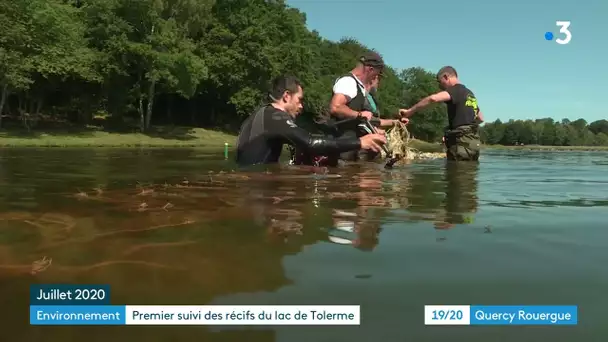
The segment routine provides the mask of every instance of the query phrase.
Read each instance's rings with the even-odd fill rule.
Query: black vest
[[[366,110],[366,98],[361,89],[362,88],[364,87],[351,72],[348,74],[344,75],[338,79],[345,77],[350,77],[354,79],[357,85],[357,95],[353,98],[347,103],[347,106],[351,109],[358,112]]]
[[[341,78],[336,79],[336,83],[340,79],[344,77],[351,77],[356,82],[357,88],[357,95],[349,101],[346,105],[352,110],[359,112],[367,110],[368,105],[367,100],[362,90],[363,85],[350,73],[339,77]],[[351,135],[359,136],[363,134],[362,133],[358,127],[359,122],[355,121],[351,121],[349,124],[341,125],[337,127],[338,135],[342,135],[347,132]],[[342,120],[332,116],[329,121],[333,124],[337,122]]]

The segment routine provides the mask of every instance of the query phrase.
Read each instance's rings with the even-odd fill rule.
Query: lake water
[[[233,172],[234,165],[219,153],[190,150],[139,150],[83,149],[67,150],[5,149],[0,152],[0,304],[4,336],[15,341],[216,341],[288,342],[311,341],[607,341],[608,330],[602,310],[608,306],[608,154],[597,152],[547,152],[485,151],[479,164],[465,163],[447,166],[443,160],[412,163],[387,171],[377,164],[350,166],[330,171],[330,175],[310,175],[310,170],[280,170]],[[201,326],[29,327],[29,285],[33,283],[110,283],[113,304],[201,305],[208,304],[361,304],[361,326],[207,327]],[[579,325],[567,327],[424,327],[423,309],[425,304],[464,304],[579,305]]]

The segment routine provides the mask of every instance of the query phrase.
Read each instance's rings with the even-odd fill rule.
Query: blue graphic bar
[[[557,306],[482,306],[470,305],[470,325],[578,325],[578,313],[577,306]]]
[[[46,305],[30,306],[30,325],[126,325],[126,306],[122,305],[107,305],[89,306],[75,305],[71,306],[67,305],[60,305],[54,306]]]
[[[63,284],[38,284],[30,286],[30,305],[106,305],[110,304],[110,285],[102,285],[90,284],[85,285]]]

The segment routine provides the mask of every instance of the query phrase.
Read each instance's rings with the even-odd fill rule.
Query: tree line
[[[608,120],[598,120],[588,124],[586,120],[580,119],[573,121],[566,119],[557,122],[550,118],[530,120],[511,120],[505,123],[498,120],[494,122],[485,124],[481,131],[482,142],[486,144],[513,145],[537,145],[560,146],[608,146]]]
[[[336,42],[323,39],[318,32],[307,30],[305,14],[278,0],[13,0],[0,2],[0,127],[5,122],[34,127],[52,123],[60,125],[82,125],[102,122],[106,128],[129,124],[145,132],[153,125],[180,125],[237,130],[244,118],[257,106],[267,100],[266,94],[271,78],[281,74],[295,74],[305,84],[305,110],[301,120],[309,120],[326,111],[335,79],[351,70],[358,56],[369,49],[354,39],[346,38]],[[546,119],[534,122],[491,123],[482,129],[487,143],[597,143],[606,144],[605,127],[595,123],[581,128],[580,122],[553,124],[551,133]],[[417,67],[400,70],[388,67],[381,82],[378,101],[384,117],[392,117],[399,108],[409,107],[425,96],[439,90],[433,72]],[[445,106],[434,106],[418,113],[409,128],[414,137],[429,141],[439,141],[447,124]],[[563,132],[570,132],[570,127],[577,130],[577,139],[561,137]]]

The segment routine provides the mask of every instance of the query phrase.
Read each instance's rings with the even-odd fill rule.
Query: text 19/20
[[[463,318],[463,311],[461,310],[433,310],[432,313],[432,320],[462,320]]]

